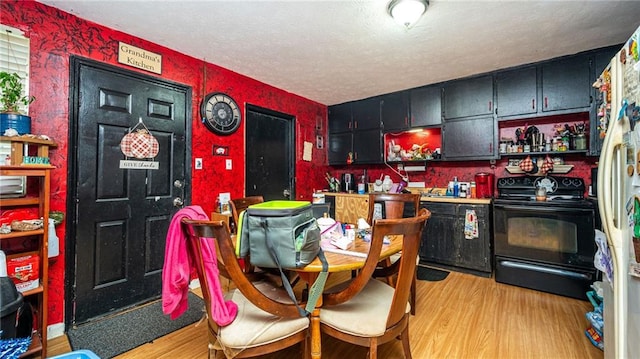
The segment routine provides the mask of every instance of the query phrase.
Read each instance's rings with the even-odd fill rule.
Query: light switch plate
[[[195,169],[199,170],[203,168],[203,163],[202,158],[196,158],[195,161]]]
[[[225,164],[225,166],[226,170],[232,170],[232,160],[230,159],[226,159]]]

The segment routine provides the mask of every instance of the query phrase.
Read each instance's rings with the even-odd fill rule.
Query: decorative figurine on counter
[[[393,140],[389,143],[388,148],[389,146],[387,157],[387,161],[399,161],[402,159],[401,155],[401,151],[402,149],[400,145],[396,145],[394,141]]]
[[[391,179],[389,175],[385,175],[384,178],[384,180],[382,182],[382,190],[385,192],[389,192],[393,185],[393,181]]]

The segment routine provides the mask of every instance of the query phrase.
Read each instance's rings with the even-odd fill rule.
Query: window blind
[[[13,72],[17,73],[23,81],[24,96],[29,96],[29,81],[28,77],[29,71],[29,39],[25,37],[20,30],[0,24],[0,71]],[[28,106],[21,106],[22,113],[28,113]]]

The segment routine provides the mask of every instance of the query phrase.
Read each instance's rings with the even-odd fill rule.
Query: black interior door
[[[172,215],[177,209],[174,204],[174,198],[184,196],[183,189],[176,185],[175,181],[183,182],[186,176],[186,123],[191,101],[189,88],[165,82],[135,73],[74,58],[72,78],[74,82],[74,106],[75,137],[70,155],[75,151],[74,161],[75,177],[69,180],[72,194],[76,227],[69,246],[74,257],[68,256],[67,262],[74,275],[75,298],[70,299],[72,322],[81,323],[89,319],[159,297],[161,290],[161,278],[167,229]],[[153,160],[159,162],[159,169],[120,169],[119,164],[125,157],[120,147],[120,140],[138,123],[140,118],[159,143],[159,153]]]
[[[293,150],[295,141],[294,132],[294,123],[295,119],[291,116],[252,106],[247,104],[246,117],[246,152],[245,156],[246,196],[261,195],[267,200],[295,199],[295,154]]]

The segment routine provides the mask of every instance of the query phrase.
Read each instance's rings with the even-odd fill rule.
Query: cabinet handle
[[[351,131],[352,127],[352,121],[350,121],[348,125],[348,127]]]
[[[354,129],[357,129],[358,127],[358,121],[354,121]]]
[[[535,99],[532,99],[532,109],[535,109]]]
[[[544,108],[548,108],[548,99],[546,96],[544,99]]]
[[[489,108],[488,106],[489,112],[491,112],[493,108],[492,107],[492,101],[490,101],[488,102]]]
[[[492,154],[493,152],[493,143],[489,143],[489,154]]]

